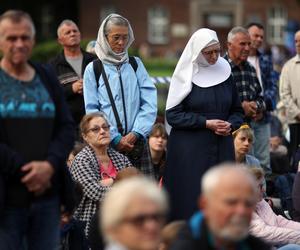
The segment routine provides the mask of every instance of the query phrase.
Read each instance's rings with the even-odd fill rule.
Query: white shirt
[[[248,57],[247,61],[255,68],[257,76],[258,79],[262,90],[262,95],[264,91],[262,81],[261,75],[261,71],[259,62],[259,58],[256,56],[248,56]]]

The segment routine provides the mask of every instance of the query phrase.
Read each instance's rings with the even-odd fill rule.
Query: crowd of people
[[[63,20],[57,29],[58,42],[62,47],[62,52],[46,64],[33,63],[30,58],[35,41],[35,29],[31,16],[20,10],[8,10],[0,16],[0,50],[2,54],[0,69],[0,247],[4,250],[80,250],[97,249],[115,250],[272,249],[300,249],[300,147],[300,34],[300,30],[294,34],[297,54],[283,65],[282,72],[274,72],[271,56],[263,53],[264,27],[258,23],[251,23],[244,27],[233,27],[228,33],[226,53],[222,56],[221,45],[215,31],[205,28],[198,29],[190,38],[179,59],[171,80],[166,105],[166,120],[171,127],[170,134],[162,123],[156,123],[157,107],[157,92],[140,57],[128,55],[128,50],[134,40],[134,33],[129,21],[121,15],[111,13],[101,23],[96,41],[91,44],[92,48],[88,53],[80,47],[81,36],[78,26],[71,20]],[[274,197],[280,198],[281,204],[276,206]]]

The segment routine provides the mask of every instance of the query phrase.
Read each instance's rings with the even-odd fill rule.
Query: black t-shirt
[[[55,106],[49,94],[41,81],[40,77],[36,74],[32,80],[27,82],[21,81],[12,77],[1,69],[0,70],[0,114],[2,134],[5,135],[1,142],[7,145],[21,156],[24,160],[24,162],[29,162],[35,160],[45,160],[47,155],[47,150],[53,133],[55,112]],[[13,180],[8,184],[13,186],[12,191],[19,186],[18,189],[22,188],[27,192],[23,185],[19,183],[19,180]],[[20,203],[22,203],[22,197],[20,197]]]

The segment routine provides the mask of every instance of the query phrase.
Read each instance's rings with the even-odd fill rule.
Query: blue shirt
[[[277,85],[278,79],[278,75],[273,69],[273,64],[270,56],[263,54],[258,51],[259,65],[260,65],[262,82],[264,91],[263,94],[264,99],[266,106],[266,110],[269,111],[273,111],[276,107],[276,103],[278,91],[278,87]]]
[[[42,83],[40,78],[36,73],[32,80],[28,82],[21,81],[10,76],[4,71],[0,68],[0,114],[2,118],[54,118],[55,114],[55,107],[51,98],[46,89]]]

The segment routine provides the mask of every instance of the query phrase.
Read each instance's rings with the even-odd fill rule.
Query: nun
[[[222,162],[235,161],[233,139],[230,133],[241,126],[244,114],[231,73],[231,68],[228,62],[220,56],[220,44],[216,32],[205,27],[195,32],[190,38],[178,62],[171,80],[166,107],[166,120],[172,127],[168,143],[166,167],[164,175],[164,185],[170,194],[171,210],[170,220],[187,219],[197,210],[197,198],[201,192],[200,187],[202,175],[211,167]]]

